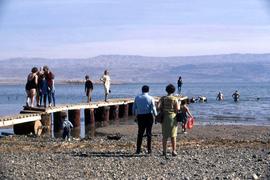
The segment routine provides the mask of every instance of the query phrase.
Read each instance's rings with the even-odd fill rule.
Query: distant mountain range
[[[33,58],[16,58],[0,60],[0,70],[1,74],[0,78],[0,82],[4,82],[25,83],[26,76],[27,76],[33,66],[41,67],[44,65],[48,65],[55,74],[57,82],[69,82],[83,81],[86,74],[90,75],[91,79],[97,81],[103,73],[104,69],[108,69],[112,78],[112,82],[117,83],[156,82],[154,83],[165,82],[175,82],[179,76],[182,76],[185,82],[266,82],[270,82],[270,54],[228,54],[224,55],[216,55],[176,57],[152,57],[125,55],[103,55],[91,58],[81,59],[55,59]]]

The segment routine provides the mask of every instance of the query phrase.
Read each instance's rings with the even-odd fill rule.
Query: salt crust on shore
[[[177,142],[178,156],[173,158],[170,154],[170,147],[168,154],[169,159],[165,159],[161,154],[161,140],[160,125],[155,125],[153,131],[153,152],[150,156],[144,152],[138,156],[134,154],[135,150],[136,136],[137,129],[136,125],[122,125],[117,127],[111,126],[97,129],[98,136],[93,138],[86,138],[82,140],[73,140],[70,142],[63,142],[59,139],[53,139],[45,137],[39,138],[20,136],[6,137],[0,139],[0,179],[256,179],[257,176],[261,179],[270,179],[270,127],[248,126],[196,126],[186,135],[179,133]],[[119,141],[108,140],[107,135],[119,133],[123,136]]]

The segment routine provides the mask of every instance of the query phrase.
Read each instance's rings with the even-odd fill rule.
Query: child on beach
[[[71,122],[67,119],[66,120],[67,115],[66,112],[61,112],[61,119],[64,120],[63,123],[63,136],[62,136],[64,140],[66,140],[70,141],[70,133],[72,127],[73,129],[73,126]]]
[[[184,134],[188,133],[186,132],[187,122],[188,116],[191,117],[193,117],[188,107],[187,106],[186,101],[182,101],[182,104],[180,106],[180,118],[182,122],[182,130]]]

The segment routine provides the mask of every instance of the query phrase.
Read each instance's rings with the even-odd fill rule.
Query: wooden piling
[[[51,116],[51,114],[45,114],[41,115],[41,121],[43,128],[42,134],[51,134],[51,119],[52,121]]]
[[[114,105],[116,106],[112,106],[110,109],[110,119],[114,120],[118,120],[119,118],[119,105]]]
[[[129,104],[125,104],[124,107],[124,114],[123,118],[128,118],[129,114]]]
[[[128,115],[131,116],[133,115],[133,103],[129,103],[128,106],[129,104],[128,109]]]
[[[84,115],[85,123],[85,127],[89,125],[91,122],[91,110],[89,109],[84,109]]]
[[[80,110],[69,110],[68,113],[68,117],[71,123],[73,124],[74,128],[79,127],[80,127]]]
[[[85,112],[85,134],[89,134],[90,131],[90,135],[92,133],[94,132],[92,132],[95,127],[95,116],[94,112],[95,113],[94,109],[85,109],[84,114]]]
[[[103,121],[109,121],[110,109],[110,107],[108,106],[106,107],[104,107],[103,110]]]
[[[59,132],[63,127],[62,126],[62,122],[63,124],[61,117],[61,111],[53,113],[53,120],[54,124],[53,122],[54,132]]]
[[[90,124],[92,127],[95,126],[95,113],[94,109],[90,109],[90,113],[91,119],[90,120]]]

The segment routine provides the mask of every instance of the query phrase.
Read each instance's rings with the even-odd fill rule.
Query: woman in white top
[[[104,88],[105,93],[104,91],[105,95],[105,102],[107,102],[108,96],[110,92],[110,80],[111,82],[110,77],[108,74],[108,70],[105,70],[104,73],[104,75],[99,79],[103,82]]]

